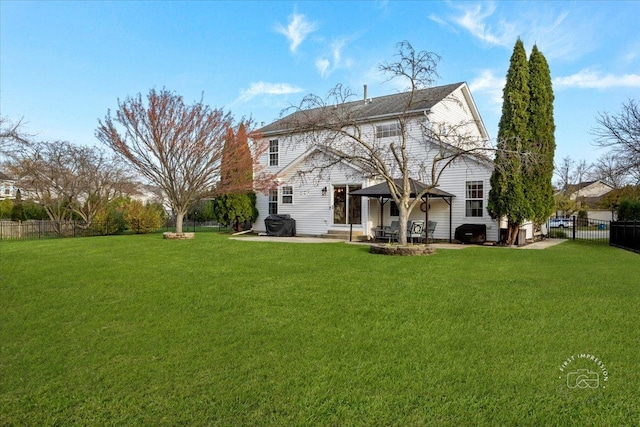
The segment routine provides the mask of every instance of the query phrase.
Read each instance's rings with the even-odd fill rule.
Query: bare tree
[[[163,190],[176,216],[176,233],[182,233],[183,219],[189,208],[200,199],[210,193],[220,178],[220,166],[227,129],[232,126],[232,117],[219,109],[211,109],[200,101],[190,105],[185,104],[182,97],[165,90],[151,90],[144,101],[141,94],[118,102],[118,109],[114,117],[108,112],[104,120],[100,120],[95,136],[132,165],[136,171]]]
[[[556,184],[557,188],[563,193],[567,195],[572,192],[572,189],[578,184],[583,182],[590,174],[593,166],[588,164],[584,159],[577,162],[570,157],[567,156],[562,159],[560,164],[556,165],[555,172],[557,177]]]
[[[9,156],[13,151],[29,142],[32,136],[22,131],[23,126],[22,119],[14,123],[9,119],[5,117],[0,117],[0,155]]]
[[[592,130],[593,135],[596,137],[595,142],[598,146],[611,148],[611,154],[617,158],[622,173],[632,175],[637,174],[640,167],[640,106],[637,101],[631,99],[627,103],[622,105],[622,111],[617,115],[611,115],[605,112],[598,115],[597,120],[599,127]]]
[[[631,175],[631,171],[625,172],[626,167],[622,165],[618,156],[612,153],[607,153],[603,155],[593,164],[589,174],[589,177],[594,180],[601,180],[611,185],[615,188],[620,188],[627,184]]]
[[[399,210],[400,235],[399,242],[406,245],[406,227],[409,216],[413,209],[422,202],[421,198],[436,186],[445,169],[453,162],[490,148],[486,142],[475,137],[470,128],[478,125],[474,120],[458,123],[434,123],[430,121],[426,111],[433,93],[423,90],[431,85],[437,77],[436,67],[441,57],[431,52],[416,52],[409,42],[398,43],[397,61],[383,64],[378,68],[392,79],[400,79],[407,83],[408,91],[400,94],[401,102],[393,116],[387,119],[395,121],[394,138],[377,138],[375,124],[367,123],[359,105],[366,105],[367,99],[360,103],[350,102],[355,93],[339,84],[324,98],[312,94],[305,97],[293,111],[281,124],[287,127],[289,144],[305,144],[309,149],[316,148],[309,157],[311,166],[307,169],[299,171],[300,177],[309,176],[320,177],[337,165],[346,162],[358,168],[360,173],[385,181]],[[454,85],[442,87],[446,102],[461,104],[458,100],[447,95],[454,89]],[[426,187],[417,194],[412,194],[411,179],[426,183]],[[489,162],[488,157],[478,156],[479,161]],[[425,156],[425,150],[430,152],[431,156]]]
[[[13,153],[9,166],[14,175],[18,177],[20,186],[25,189],[29,197],[42,205],[51,220],[59,223],[69,220],[75,215],[81,218],[88,228],[98,211],[117,196],[129,194],[135,190],[132,178],[116,158],[107,156],[105,152],[94,147],[77,146],[65,141],[55,141],[53,142],[33,142],[27,143]]]

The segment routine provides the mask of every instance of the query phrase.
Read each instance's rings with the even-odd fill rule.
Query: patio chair
[[[428,238],[427,242],[429,239],[433,240],[434,238],[434,234],[437,223],[436,221],[428,221],[428,232],[427,236]]]
[[[388,239],[389,243],[393,238],[393,240],[397,240],[400,229],[399,221],[392,221],[390,227],[385,228],[383,236]]]
[[[411,221],[407,230],[407,239],[411,238],[411,243],[414,244],[414,238],[421,240],[423,236],[424,224],[424,220],[419,220],[415,221]]]

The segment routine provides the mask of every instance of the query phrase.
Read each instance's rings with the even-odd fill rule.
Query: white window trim
[[[465,212],[465,218],[484,218],[485,214],[485,191],[486,185],[484,180],[479,180],[469,180],[465,181],[464,193],[465,195],[465,204],[464,208]],[[471,216],[467,214],[467,201],[481,201],[481,216]],[[468,191],[468,187],[470,183],[482,183],[482,193],[481,197],[474,197],[476,198],[469,197]]]
[[[276,213],[274,214],[277,214],[279,210],[279,191],[277,188],[273,190],[275,193],[275,200],[273,200],[272,201],[270,192],[271,190],[267,193],[268,211],[271,216],[271,206],[275,204]]]
[[[277,139],[271,139],[273,140],[269,140],[269,144],[267,156],[267,162],[268,166],[273,167],[279,166],[279,161],[280,147],[279,140]],[[277,151],[272,151],[272,143],[274,142],[276,143]],[[276,162],[272,163],[272,156],[275,155],[275,161]]]
[[[294,194],[295,189],[293,185],[283,185],[281,186],[280,187],[280,203],[284,205],[293,205],[295,201]],[[285,188],[289,188],[291,189],[291,193],[289,194],[285,194]],[[286,197],[291,197],[291,202],[285,202],[284,199]]]

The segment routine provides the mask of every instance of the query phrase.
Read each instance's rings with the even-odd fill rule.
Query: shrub
[[[619,221],[633,221],[640,220],[640,199],[636,200],[625,199],[621,201],[617,211]]]
[[[234,193],[217,197],[214,202],[214,206],[215,218],[218,223],[232,226],[235,231],[240,231],[251,226],[251,222],[255,219],[253,215],[256,210],[251,195],[247,193]]]
[[[0,201],[0,219],[10,219],[11,217],[12,212],[13,208],[13,201],[9,199],[5,199],[5,200]]]
[[[549,234],[549,238],[567,238],[567,235],[565,231],[559,230],[557,230],[553,229],[555,230],[550,230]]]
[[[124,212],[124,219],[128,230],[135,231],[136,234],[146,234],[157,230],[161,228],[163,221],[163,211],[156,205],[143,205],[141,201],[133,200],[126,205]]]

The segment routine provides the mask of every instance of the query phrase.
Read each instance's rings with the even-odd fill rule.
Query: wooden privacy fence
[[[610,239],[610,245],[632,251],[640,253],[640,221],[616,221],[611,222]]]

